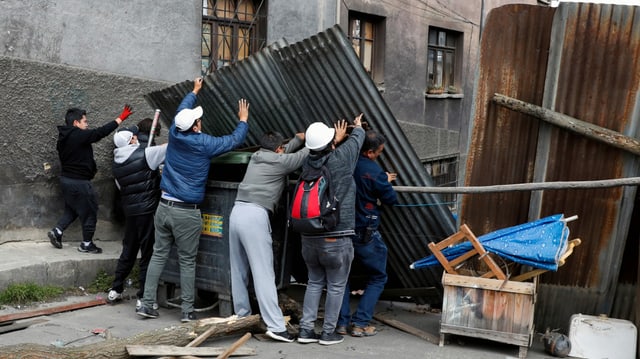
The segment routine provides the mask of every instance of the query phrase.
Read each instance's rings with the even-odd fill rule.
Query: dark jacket
[[[389,205],[397,203],[397,195],[391,184],[388,180],[388,176],[378,164],[365,156],[360,154],[353,176],[356,184],[357,193],[356,198],[356,230],[361,230],[366,228],[377,229],[380,221],[380,210],[377,203],[379,199],[382,204]]]
[[[160,189],[159,184],[160,180],[159,171],[150,169],[145,157],[145,148],[140,146],[131,154],[127,160],[121,163],[113,162],[113,174],[120,186],[121,200],[123,210],[126,216],[142,215],[152,213],[156,210],[160,196]]]
[[[118,127],[117,121],[113,120],[98,128],[83,130],[73,126],[58,126],[59,135],[57,143],[57,149],[62,169],[61,176],[69,178],[89,180],[93,179],[98,170],[94,158],[92,144],[100,140],[108,135]]]
[[[327,166],[330,172],[336,196],[340,202],[340,220],[334,231],[346,231],[355,229],[355,203],[356,191],[353,174],[360,150],[365,138],[365,132],[362,128],[358,127],[351,132],[348,138],[333,151],[323,155],[312,151],[304,165],[319,168],[321,167],[325,156],[329,156],[327,162]]]

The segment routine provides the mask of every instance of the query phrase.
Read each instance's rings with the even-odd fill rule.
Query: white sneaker
[[[116,290],[111,289],[108,294],[107,298],[108,302],[113,302],[118,301],[122,299],[122,294],[117,292]]]
[[[136,304],[136,310],[140,309],[142,306],[141,300],[139,299],[137,299]],[[158,310],[159,307],[157,303],[154,303],[151,309]]]

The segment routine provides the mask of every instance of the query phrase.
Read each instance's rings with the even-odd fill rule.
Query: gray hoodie
[[[323,155],[319,153],[311,153],[305,165],[317,168],[321,167],[325,156],[329,156],[327,162],[327,166],[330,172],[336,196],[340,202],[340,220],[334,231],[339,232],[354,230],[355,226],[355,208],[356,188],[353,176],[361,148],[365,138],[365,131],[360,127],[355,127],[348,138],[333,151]]]
[[[301,167],[309,153],[308,149],[304,148],[296,152],[303,144],[302,140],[295,136],[285,147],[285,153],[279,154],[273,151],[261,148],[252,155],[244,177],[238,188],[236,200],[257,204],[273,212],[276,205],[285,187],[286,175]]]

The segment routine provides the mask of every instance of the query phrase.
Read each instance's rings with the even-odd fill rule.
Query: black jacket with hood
[[[62,169],[61,176],[69,178],[88,180],[92,180],[97,172],[97,168],[93,153],[92,144],[107,136],[118,127],[118,123],[114,120],[107,123],[99,128],[83,130],[74,126],[58,126],[59,135],[57,143],[57,149]]]

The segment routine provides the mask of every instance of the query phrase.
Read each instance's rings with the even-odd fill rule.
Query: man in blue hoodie
[[[203,110],[201,106],[195,107],[198,93],[202,86],[203,78],[195,78],[193,91],[185,96],[178,108],[177,113],[168,133],[168,145],[161,183],[161,199],[155,215],[155,241],[152,257],[148,266],[143,299],[140,307],[135,310],[138,315],[148,318],[156,318],[159,314],[153,306],[156,302],[158,282],[167,260],[173,242],[177,245],[180,270],[180,282],[182,305],[182,323],[197,319],[194,312],[195,288],[195,262],[202,226],[200,203],[204,200],[206,182],[208,177],[210,162],[212,158],[232,150],[243,143],[248,131],[249,105],[245,99],[240,99],[238,116],[240,121],[232,134],[220,137],[215,137],[201,132]]]

